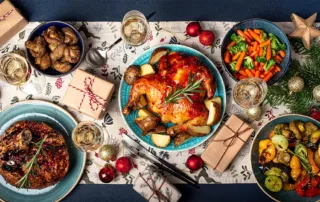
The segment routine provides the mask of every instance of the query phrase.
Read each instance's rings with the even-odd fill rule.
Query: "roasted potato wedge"
[[[207,122],[207,125],[211,125],[211,126],[215,124],[220,120],[221,116],[221,108],[219,104],[215,102],[212,101],[210,104],[209,110],[209,114]]]
[[[162,57],[168,54],[169,50],[165,48],[158,48],[154,50],[150,58],[148,63],[152,65],[156,64],[160,59]]]
[[[145,64],[141,66],[140,69],[140,76],[144,76],[152,74],[156,73],[155,72],[153,68],[150,64]]]
[[[301,132],[298,128],[295,121],[292,121],[291,123],[290,121],[289,128],[294,134],[297,139],[302,139],[303,137]]]
[[[181,132],[183,133],[179,133],[174,139],[174,147],[176,147],[180,145],[189,139],[193,137],[188,133],[186,132]]]
[[[314,124],[311,122],[306,122],[305,125],[305,134],[306,136],[310,136],[314,131],[318,130],[318,127]]]
[[[138,113],[138,117],[141,117],[154,116],[154,114],[148,110],[144,108],[143,108],[139,110]]]
[[[158,147],[163,148],[169,145],[170,141],[171,141],[171,137],[169,135],[163,134],[158,134],[154,133],[151,135],[151,139],[154,144]]]
[[[211,129],[211,127],[207,125],[203,126],[188,126],[187,130],[189,134],[195,137],[199,137],[204,136],[210,133]]]
[[[144,133],[146,133],[153,129],[158,123],[159,122],[159,118],[154,116],[148,116],[146,117],[139,117],[135,119],[135,122]]]
[[[132,85],[140,76],[140,71],[139,67],[135,65],[132,65],[128,67],[124,73],[124,78],[125,82],[129,85]]]
[[[210,103],[213,102],[217,103],[221,108],[222,101],[220,97],[214,97],[211,99],[206,98],[204,101],[204,103],[207,109],[210,110]]]

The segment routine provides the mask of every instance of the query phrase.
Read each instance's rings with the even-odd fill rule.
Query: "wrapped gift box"
[[[134,182],[133,185],[134,190],[135,190],[148,201],[153,202],[175,202],[179,200],[181,196],[181,194],[176,187],[174,187],[171,183],[166,180],[166,178],[156,171],[156,168],[152,166],[147,166],[145,170],[139,173]]]
[[[254,131],[249,125],[245,123],[235,115],[231,115],[231,116],[225,124],[219,131],[212,141],[201,156],[204,162],[210,166],[214,169],[220,172],[224,172],[239,151],[250,136]]]
[[[82,113],[92,117],[96,119],[102,119],[106,112],[106,108],[111,97],[114,91],[114,84],[93,75],[83,70],[78,69],[75,74],[73,78],[69,84],[68,88],[63,98],[62,103],[72,108],[77,110]]]
[[[28,24],[28,22],[19,12],[11,3],[10,1],[6,0],[1,3],[0,4],[0,46],[4,45],[7,41],[15,35]]]

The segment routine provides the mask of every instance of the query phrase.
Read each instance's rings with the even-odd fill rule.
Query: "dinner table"
[[[119,38],[122,18],[129,10],[138,10],[146,15],[155,12],[154,16],[149,20],[152,33],[148,41],[149,48],[160,44],[179,44],[191,47],[201,52],[211,59],[221,74],[226,86],[226,91],[228,96],[226,114],[238,114],[241,118],[244,110],[231,104],[231,92],[235,82],[224,70],[221,61],[221,43],[228,30],[239,21],[252,18],[262,18],[273,22],[286,33],[290,33],[293,27],[289,16],[294,13],[307,17],[316,12],[320,5],[320,1],[316,0],[303,1],[299,0],[161,0],[67,0],[57,0],[53,1],[47,0],[10,0],[17,7],[30,23],[24,29],[25,33],[16,36],[0,49],[5,52],[18,47],[22,48],[27,37],[34,28],[41,23],[47,21],[65,21],[71,24],[83,35],[85,47],[97,47],[104,49]],[[171,176],[172,181],[182,195],[180,201],[272,201],[257,185],[253,176],[250,163],[250,144],[255,136],[252,136],[242,149],[225,173],[218,173],[207,167],[196,173],[188,173],[199,181],[199,189],[193,187],[178,180]],[[145,200],[132,187],[134,176],[138,171],[131,173],[125,177],[121,177],[113,183],[107,184],[101,183],[97,175],[98,170],[103,166],[103,161],[96,159],[97,152],[89,152],[85,172],[80,182],[69,195],[65,197],[62,201],[141,201]],[[68,75],[60,78],[47,78],[47,83],[43,93],[39,95],[28,95],[5,85],[1,85],[0,109],[23,100],[40,99],[59,104],[67,88],[67,84],[73,77]],[[99,69],[91,68],[83,61],[80,67],[93,73],[97,73],[116,84],[116,93],[125,68],[140,54],[121,42],[110,51],[108,62]],[[117,92],[111,99],[107,117],[100,124],[107,129],[109,141],[120,142],[122,133],[129,133],[119,113]],[[189,21],[199,21],[204,28],[211,30],[216,34],[215,45],[209,48],[202,46],[197,39],[185,38],[185,27]],[[192,154],[201,154],[206,146],[201,145],[196,148],[183,152],[158,152],[160,156],[172,163],[177,162],[179,168],[185,171],[184,163],[187,157]],[[287,112],[282,105],[277,108],[267,107],[260,121],[251,122],[251,126],[256,130],[276,117]],[[80,120],[86,117],[74,111],[70,112]]]

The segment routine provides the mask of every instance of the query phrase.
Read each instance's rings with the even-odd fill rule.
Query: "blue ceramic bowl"
[[[281,42],[286,44],[286,55],[283,59],[280,65],[281,71],[275,74],[267,83],[268,85],[272,85],[281,79],[285,74],[288,69],[290,62],[291,53],[290,48],[290,44],[288,39],[285,34],[281,29],[271,22],[263,19],[249,19],[241,22],[233,26],[228,32],[223,40],[221,49],[221,53],[222,63],[223,63],[225,68],[231,77],[236,81],[239,81],[232,74],[230,70],[229,69],[229,65],[224,62],[223,57],[224,59],[224,54],[227,49],[228,44],[232,41],[231,40],[230,38],[232,34],[237,32],[237,30],[242,30],[250,28],[253,29],[261,29],[265,31],[267,33],[273,33]]]
[[[294,114],[284,115],[272,120],[259,130],[256,135],[253,141],[251,148],[251,162],[252,170],[256,179],[257,183],[264,193],[274,200],[279,201],[286,201],[290,202],[297,201],[303,202],[314,201],[320,201],[320,195],[312,198],[301,197],[297,194],[295,190],[291,191],[281,191],[276,193],[272,192],[265,188],[264,184],[265,178],[264,174],[259,168],[258,160],[259,156],[259,141],[266,139],[268,139],[270,133],[276,125],[283,123],[288,124],[292,121],[312,122],[320,128],[320,123],[314,119],[303,115]]]
[[[19,189],[11,185],[6,183],[2,176],[0,176],[0,201],[31,201],[35,202],[52,201],[59,201],[65,197],[78,183],[81,177],[85,167],[86,157],[86,153],[82,152],[75,148],[72,142],[71,135],[73,130],[77,124],[77,122],[70,114],[60,107],[52,103],[43,101],[33,100],[31,101],[25,101],[16,103],[1,111],[0,116],[0,137],[9,126],[18,121],[26,120],[44,122],[62,134],[66,142],[70,159],[70,167],[68,172],[64,179],[55,185],[42,189],[34,190],[36,189]]]
[[[42,32],[46,30],[51,26],[55,26],[60,30],[65,27],[69,27],[69,28],[73,29],[79,40],[77,45],[79,46],[81,54],[79,62],[75,64],[72,64],[73,66],[71,70],[65,73],[61,73],[52,68],[48,68],[48,69],[44,71],[39,68],[35,63],[35,58],[31,55],[29,51],[27,49],[27,58],[30,64],[36,69],[40,72],[47,76],[52,77],[60,77],[68,74],[77,69],[77,68],[80,64],[84,56],[84,43],[82,38],[79,32],[71,25],[65,22],[57,21],[50,21],[52,22],[48,22],[41,24],[34,29],[30,34],[27,40],[34,40],[37,36],[41,36]]]
[[[146,51],[136,59],[134,60],[132,64],[141,66],[142,65],[148,63],[150,57],[154,49],[161,47],[166,48],[173,52],[178,52],[199,57],[202,63],[207,66],[212,73],[217,83],[217,87],[215,95],[221,97],[222,101],[222,106],[221,117],[223,117],[225,112],[226,106],[226,97],[225,86],[221,76],[219,72],[213,63],[204,55],[196,50],[186,46],[171,44],[167,44],[154,47]],[[220,124],[221,120],[216,124],[212,126],[211,133],[205,136],[201,137],[195,137],[190,139],[177,147],[174,147],[172,140],[166,148],[158,148],[152,143],[150,135],[142,136],[141,134],[142,132],[140,128],[135,124],[134,119],[137,118],[137,110],[125,116],[121,113],[122,117],[133,134],[140,140],[145,143],[149,146],[155,149],[166,151],[182,151],[190,149],[195,147],[201,144],[212,136],[217,129]],[[128,101],[130,93],[131,85],[127,85],[125,81],[122,78],[119,90],[119,103],[121,112]],[[168,127],[173,126],[173,123],[169,123],[164,126]]]

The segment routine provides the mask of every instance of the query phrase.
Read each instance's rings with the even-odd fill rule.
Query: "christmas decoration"
[[[107,144],[100,147],[99,152],[99,157],[103,160],[108,161],[112,160],[110,161],[115,161],[117,156],[117,152],[116,148],[112,145],[109,145]]]
[[[199,36],[199,34],[200,34],[202,30],[200,25],[199,22],[191,22],[187,25],[186,30],[186,32],[189,36],[194,37]]]
[[[318,43],[313,44],[309,50],[304,47],[301,39],[289,38],[291,45],[292,50],[297,53],[301,55],[303,59],[300,64],[300,62],[293,58],[290,67],[284,77],[278,83],[278,85],[268,86],[268,93],[266,97],[266,102],[273,106],[277,106],[282,104],[288,107],[289,110],[293,113],[303,114],[308,115],[312,107],[320,108],[320,103],[316,101],[313,97],[312,91],[314,87],[320,84],[320,56],[319,58],[320,50],[320,44]],[[288,95],[288,81],[297,74],[304,80],[305,86],[301,92],[295,93]]]
[[[320,110],[317,109],[313,107],[313,108],[310,109],[310,117],[311,117],[317,120],[318,121],[320,121]]]
[[[262,111],[262,107],[260,106],[256,106],[258,107],[251,108],[246,111],[248,118],[251,120],[259,121],[261,119]]]
[[[209,46],[213,45],[215,37],[213,32],[209,30],[204,30],[206,31],[203,31],[200,33],[199,40],[201,44],[205,46]]]
[[[302,78],[298,76],[295,76],[291,78],[288,82],[288,89],[290,90],[289,94],[301,92],[303,89],[305,84],[303,79]]]
[[[110,164],[106,164],[99,172],[99,179],[104,183],[110,183],[115,177],[115,173],[113,168]]]
[[[318,13],[315,13],[307,19],[303,19],[295,14],[292,14],[291,16],[291,20],[293,21],[295,28],[295,30],[288,36],[299,38],[301,38],[305,47],[308,49],[310,49],[310,40],[313,38],[318,37],[320,36],[320,32],[317,28],[313,26],[314,21],[316,20],[317,14]]]
[[[313,98],[318,102],[320,102],[320,85],[316,86],[313,90]]]
[[[119,158],[116,162],[116,170],[122,174],[127,174],[131,169],[132,165],[131,160],[127,157],[123,157]]]
[[[200,156],[195,155],[191,155],[187,160],[186,162],[186,166],[192,171],[196,171],[200,169],[201,168],[202,168],[203,161],[202,160]]]

